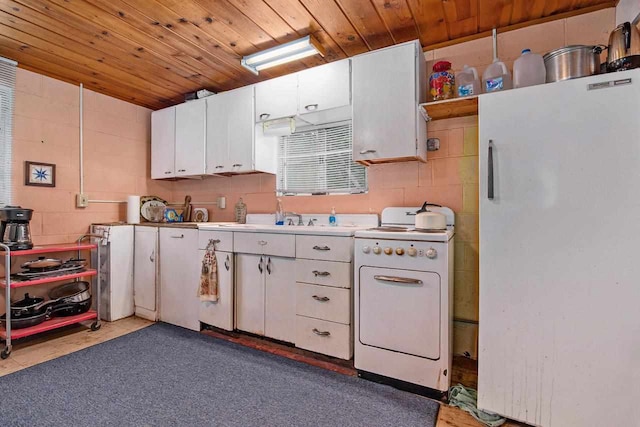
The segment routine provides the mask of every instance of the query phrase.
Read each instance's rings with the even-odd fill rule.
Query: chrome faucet
[[[297,217],[298,219],[298,226],[304,226],[304,221],[303,223],[302,215],[294,212],[285,212],[285,218],[288,217]],[[291,219],[289,219],[289,225],[293,225]]]

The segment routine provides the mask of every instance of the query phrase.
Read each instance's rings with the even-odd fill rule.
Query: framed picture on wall
[[[36,186],[55,187],[55,164],[51,164],[38,162],[25,161],[25,185]]]

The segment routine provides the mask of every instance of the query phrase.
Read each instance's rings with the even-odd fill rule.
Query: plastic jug
[[[483,91],[487,93],[498,91],[512,89],[512,80],[511,75],[507,67],[503,62],[496,58],[491,65],[489,65],[483,74]]]
[[[458,72],[455,76],[455,80],[457,85],[457,96],[462,97],[476,95],[480,94],[480,83],[477,71],[475,67],[469,67],[465,64],[463,70]]]
[[[541,55],[533,53],[528,49],[524,49],[521,56],[515,60],[513,70],[513,79],[514,87],[517,88],[536,85],[545,83],[546,77],[546,70],[543,58]]]

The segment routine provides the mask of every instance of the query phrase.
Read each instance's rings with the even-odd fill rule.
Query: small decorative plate
[[[143,218],[148,221],[156,221],[159,219],[154,218],[149,209],[149,208],[153,206],[166,207],[167,203],[166,201],[158,197],[154,196],[145,196],[141,198],[141,206],[140,211]]]
[[[194,222],[207,222],[208,220],[208,210],[204,208],[194,208],[192,214],[192,218]]]

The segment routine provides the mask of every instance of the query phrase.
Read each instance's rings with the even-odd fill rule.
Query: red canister
[[[433,71],[429,78],[430,93],[434,101],[435,100],[440,100],[454,98],[455,76],[451,69],[451,63],[447,61],[439,61],[433,65]]]

